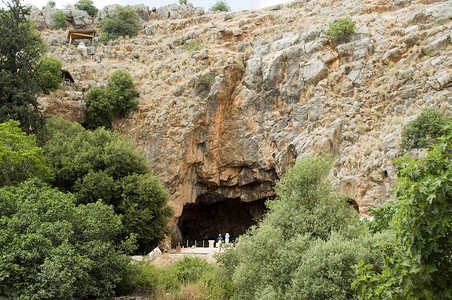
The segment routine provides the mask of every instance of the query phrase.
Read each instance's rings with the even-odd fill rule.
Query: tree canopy
[[[27,16],[29,9],[22,6],[19,0],[11,0],[11,3],[7,2],[7,8],[0,8],[0,122],[10,121],[11,119],[20,121],[21,128],[28,133],[37,133],[43,126],[43,118],[37,107],[36,93],[38,92],[38,87],[36,79],[35,67],[44,50],[44,44],[40,36],[34,30],[34,28]]]
[[[120,217],[115,214],[113,208],[99,202],[76,206],[72,195],[63,193],[51,188],[34,178],[15,187],[9,186],[0,189],[0,251],[2,255],[0,261],[0,298],[11,299],[72,299],[76,297],[97,297],[106,298],[113,295],[115,287],[128,267],[129,259],[125,252],[133,250],[133,238],[118,244],[119,237],[123,230]]]
[[[132,37],[138,35],[138,22],[139,18],[136,12],[132,8],[118,6],[115,10],[114,16],[107,16],[101,23],[102,35],[101,33],[100,41],[105,42],[111,40],[116,39],[121,36],[127,36]]]
[[[138,233],[139,252],[151,251],[161,241],[168,232],[167,224],[173,211],[167,206],[169,195],[164,186],[156,176],[149,173],[149,166],[145,154],[137,149],[135,145],[128,139],[116,133],[100,128],[93,131],[85,130],[80,125],[71,125],[66,121],[54,117],[49,119],[48,124],[49,138],[44,147],[46,160],[55,176],[51,183],[63,191],[74,193],[77,203],[87,204],[102,199],[104,203],[113,205],[116,212],[124,217],[127,233]]]
[[[0,186],[14,185],[29,178],[36,177],[45,180],[51,177],[50,169],[45,165],[44,158],[44,154],[42,149],[36,145],[36,137],[33,135],[28,135],[20,129],[20,125],[18,121],[10,121],[8,122],[0,123]]]
[[[38,76],[37,81],[38,79],[38,84],[41,91],[47,94],[51,91],[57,90],[60,86],[60,84],[64,81],[61,75],[62,63],[60,60],[51,57],[43,56],[39,61],[37,65],[36,72]]]

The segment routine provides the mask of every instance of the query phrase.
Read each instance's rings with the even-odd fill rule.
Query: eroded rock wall
[[[361,1],[305,0],[260,10],[212,14],[183,19],[151,20],[142,24],[142,34],[136,38],[119,40],[87,49],[77,49],[63,45],[52,47],[50,55],[63,59],[65,68],[70,70],[80,87],[105,86],[106,78],[117,68],[127,69],[134,76],[140,95],[139,109],[123,119],[114,120],[114,129],[127,135],[146,151],[154,172],[160,176],[172,192],[171,203],[178,218],[187,204],[203,203],[207,204],[240,198],[243,203],[274,196],[273,186],[294,160],[312,154],[323,152],[335,155],[337,162],[330,177],[338,190],[357,203],[361,214],[366,214],[368,207],[377,207],[388,200],[396,177],[393,159],[401,154],[399,150],[401,127],[427,107],[450,111],[452,103],[452,1]],[[356,32],[350,42],[337,45],[331,43],[325,35],[329,22],[349,15],[356,24]],[[198,78],[211,74],[215,79],[207,91],[199,91]],[[69,119],[79,119],[84,107],[74,105],[76,111],[63,114]],[[57,112],[58,105],[51,106],[51,97],[41,97],[48,107],[47,113]],[[200,50],[189,50],[188,41],[194,41],[202,46]]]

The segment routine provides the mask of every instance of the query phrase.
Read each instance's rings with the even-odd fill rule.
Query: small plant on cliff
[[[179,0],[179,4],[182,5],[186,5],[187,4],[187,0]]]
[[[58,11],[58,12],[53,13],[51,17],[52,19],[52,27],[56,29],[66,29],[68,25],[67,26],[67,22],[66,17],[62,11]]]
[[[58,89],[63,80],[61,74],[62,62],[55,58],[43,56],[39,61],[37,66],[36,71],[38,75],[38,84],[42,92],[46,93],[47,95],[50,91],[54,91]]]
[[[106,88],[106,95],[112,107],[112,111],[114,116],[120,117],[124,117],[133,110],[137,109],[138,103],[137,93],[135,89],[135,85],[132,77],[126,70],[118,69],[108,78]]]
[[[209,10],[214,12],[217,11],[222,11],[226,12],[231,11],[231,9],[229,5],[228,5],[226,1],[220,0],[221,1],[217,1],[213,6],[209,8]]]
[[[351,19],[350,17],[344,17],[346,18],[338,19],[337,21],[329,23],[329,28],[326,33],[327,37],[331,40],[337,43],[349,41],[351,37],[354,33],[355,24]]]
[[[74,3],[74,7],[80,10],[83,10],[87,12],[90,16],[94,16],[97,12],[98,10],[94,5],[92,0],[79,0],[75,5]]]
[[[408,151],[414,148],[427,148],[434,144],[438,142],[437,138],[442,135],[442,128],[447,122],[450,118],[447,117],[441,114],[438,110],[428,109],[421,113],[418,117],[403,127],[402,132],[402,141],[401,145],[404,150]]]
[[[48,1],[46,5],[47,6],[51,8],[54,8],[56,4],[55,1]]]
[[[202,97],[206,97],[210,90],[210,88],[215,81],[215,76],[212,74],[207,74],[205,75],[201,75],[196,78],[195,86],[197,93]]]
[[[133,9],[125,7],[118,6],[115,11],[114,18],[108,15],[101,23],[102,34],[100,38],[101,43],[106,41],[116,39],[121,36],[127,36],[132,37],[137,35],[138,31],[138,22],[139,18],[137,14]]]
[[[185,41],[184,45],[180,47],[183,49],[191,51],[197,51],[203,49],[205,46],[202,44],[193,39],[188,39],[190,40]]]

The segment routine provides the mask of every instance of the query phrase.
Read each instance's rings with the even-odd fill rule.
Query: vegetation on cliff
[[[118,6],[115,11],[114,16],[107,15],[107,16],[101,23],[101,27],[102,33],[100,39],[101,42],[105,42],[116,39],[121,36],[127,36],[132,37],[137,35],[138,31],[138,16],[136,12],[130,8]]]

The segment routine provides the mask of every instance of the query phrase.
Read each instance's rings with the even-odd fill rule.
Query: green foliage
[[[105,42],[116,39],[121,36],[127,36],[132,37],[137,35],[138,31],[138,15],[134,10],[130,8],[122,7],[118,6],[115,11],[114,17],[107,16],[101,23],[102,34],[100,38],[100,42]]]
[[[64,79],[61,76],[62,62],[55,58],[43,56],[39,61],[37,66],[36,71],[38,75],[38,84],[41,91],[47,94],[51,91],[57,90]]]
[[[52,27],[56,29],[67,29],[68,25],[66,17],[64,13],[60,10],[52,14],[51,19],[52,17]]]
[[[358,266],[358,278],[354,285],[364,299],[452,299],[451,289],[452,246],[451,240],[452,232],[452,173],[452,123],[448,123],[438,145],[433,145],[433,150],[428,152],[428,156],[416,161],[406,156],[398,160],[397,198],[400,203],[399,208],[394,215],[394,225],[392,230],[396,238],[383,248],[385,256],[385,264],[382,270],[375,269],[372,265],[363,263]]]
[[[185,6],[187,4],[187,0],[179,0],[179,4],[182,5],[184,4]]]
[[[36,95],[39,89],[36,83],[37,79],[34,69],[41,55],[44,51],[44,44],[40,36],[34,30],[32,23],[28,17],[29,9],[22,6],[18,0],[12,0],[11,3],[6,3],[8,9],[0,8],[0,118],[0,122],[5,122],[11,120],[19,120],[21,127],[25,132],[38,134],[43,126],[43,118],[37,107]]]
[[[427,109],[421,113],[418,117],[403,127],[402,132],[402,141],[401,145],[404,150],[408,151],[414,148],[429,148],[433,144],[438,142],[437,138],[442,135],[442,129],[449,119],[436,110],[431,109]]]
[[[359,242],[358,236],[367,229],[360,224],[358,216],[348,205],[346,201],[332,192],[330,185],[325,179],[330,169],[331,159],[320,158],[307,158],[297,163],[292,170],[288,171],[276,187],[277,199],[267,202],[268,211],[261,222],[241,238],[235,256],[228,257],[230,262],[223,274],[232,279],[235,290],[234,296],[238,299],[295,299],[303,298],[310,299],[323,299],[339,298],[351,294],[350,287],[353,277],[350,271],[352,266],[362,258],[368,261],[365,254],[370,246]],[[319,287],[311,286],[315,281],[326,285],[327,280],[330,289],[317,298],[312,298],[307,295],[319,295]],[[318,265],[309,267],[303,263],[307,261],[315,261]],[[352,258],[351,253],[362,253]],[[336,274],[329,278],[328,273]],[[342,250],[346,251],[339,255]]]
[[[217,1],[213,6],[209,8],[209,10],[214,12],[217,11],[222,11],[226,12],[231,11],[231,9],[229,5],[228,5],[226,1],[220,0],[221,1]]]
[[[205,75],[201,75],[196,78],[195,87],[196,88],[196,92],[202,97],[206,97],[208,94],[212,85],[215,81],[215,76],[212,74],[207,74]]]
[[[80,10],[84,10],[85,11],[92,17],[96,14],[98,10],[94,5],[93,1],[91,0],[79,0],[78,2],[74,4],[74,7]]]
[[[76,297],[109,297],[113,295],[113,290],[128,266],[128,257],[119,248],[131,250],[131,240],[117,247],[114,242],[123,229],[119,216],[115,215],[112,208],[99,202],[86,205],[75,206],[72,196],[64,194],[34,179],[23,183],[16,187],[7,187],[0,189],[0,255],[0,298],[11,299],[72,299]]]
[[[94,129],[101,127],[105,127],[107,129],[111,129],[113,117],[112,112],[112,106],[109,101],[106,94],[105,90],[98,87],[94,87],[87,93],[86,98],[86,105],[87,109],[86,114],[86,123],[89,128]]]
[[[335,22],[329,23],[329,28],[326,33],[327,37],[331,40],[338,43],[341,42],[345,42],[349,41],[351,37],[354,33],[355,24],[351,19],[350,17],[346,17],[344,18],[339,19]]]
[[[132,142],[116,133],[100,128],[93,131],[80,131],[75,126],[63,125],[70,122],[55,118],[50,118],[48,124],[50,135],[44,147],[46,160],[55,176],[51,183],[61,190],[73,193],[78,203],[91,203],[101,199],[106,203],[114,206],[115,212],[123,215],[126,233],[136,233],[140,252],[147,252],[155,248],[168,232],[167,226],[172,210],[166,206],[169,195],[165,188],[158,178],[150,174],[147,160],[145,154],[137,149]],[[58,128],[68,129],[68,132],[58,132]]]
[[[191,39],[188,39],[181,48],[186,50],[193,51],[197,51],[202,49],[206,47],[202,44],[201,44],[195,40]]]
[[[28,135],[19,128],[20,125],[18,121],[8,121],[10,122],[0,123],[0,186],[13,185],[32,177],[40,178],[45,180],[50,178],[51,174],[49,169],[45,164],[43,150],[36,146],[36,137],[32,135]]]
[[[48,1],[47,4],[48,7],[53,8],[54,8],[56,4],[55,1]]]
[[[137,94],[133,80],[132,76],[125,70],[118,69],[108,78],[106,88],[106,95],[112,107],[112,112],[114,116],[120,117],[124,117],[133,110],[137,109],[138,105],[138,101]]]
[[[369,214],[375,218],[371,221],[365,221],[369,229],[373,233],[382,232],[382,231],[390,229],[391,223],[393,219],[394,214],[398,211],[400,203],[401,202],[390,200],[388,202],[381,206],[377,208],[369,208]]]

